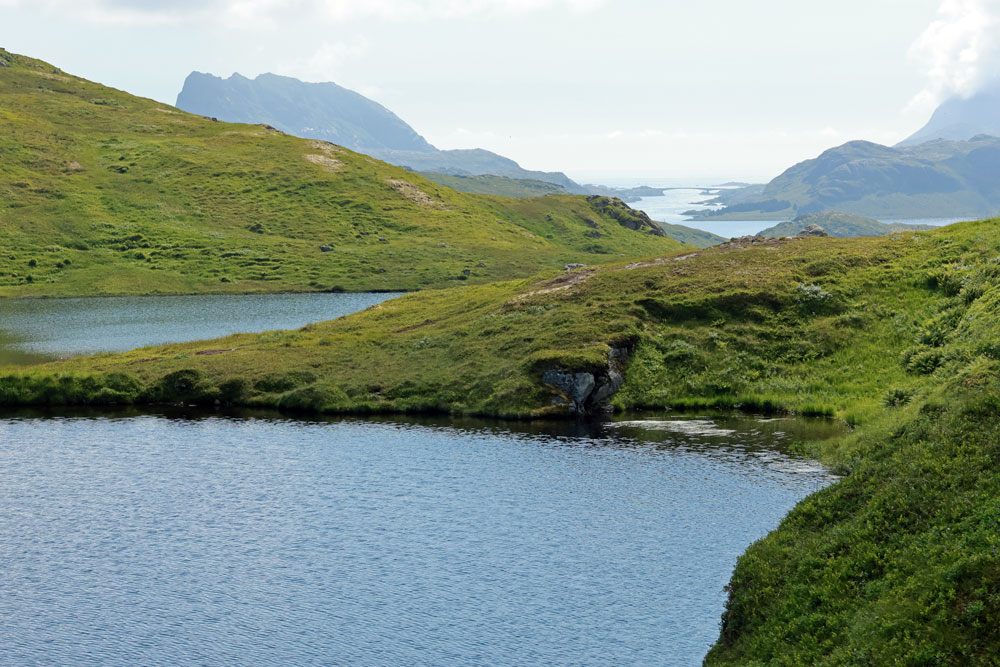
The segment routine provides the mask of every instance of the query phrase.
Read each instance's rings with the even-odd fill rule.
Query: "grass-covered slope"
[[[922,232],[858,239],[815,238],[731,243],[707,250],[455,290],[429,291],[405,296],[343,319],[293,330],[69,360],[1,374],[0,404],[98,403],[144,401],[222,402],[326,410],[436,410],[529,416],[567,412],[565,397],[541,380],[548,370],[601,373],[612,349],[631,350],[623,387],[611,400],[620,407],[725,406],[838,415],[857,427],[853,433],[812,450],[846,477],[798,506],[776,531],[750,548],[735,570],[719,643],[708,656],[709,664],[993,664],[1000,647],[1000,327],[1000,229],[994,220]]]
[[[796,235],[809,225],[815,224],[822,228],[829,236],[845,238],[864,236],[879,236],[902,231],[924,231],[934,228],[929,225],[901,223],[883,223],[875,219],[836,211],[825,211],[818,213],[798,216],[793,220],[780,223],[759,232],[760,236],[776,238]]]
[[[865,141],[852,141],[825,151],[817,157],[794,165],[767,184],[754,200],[738,195],[722,209],[695,211],[696,216],[704,219],[787,220],[799,214],[836,210],[876,218],[915,219],[993,216],[1000,205],[1000,190],[991,176],[1000,170],[1000,137],[977,135],[966,141],[935,140],[915,145],[885,146]]]
[[[710,232],[688,226],[658,221],[656,223],[664,232],[668,237],[693,246],[701,248],[706,248],[729,240]]]
[[[327,143],[295,138],[262,126],[220,123],[72,76],[40,61],[0,51],[0,107],[0,295],[73,295],[320,290],[416,289],[511,278],[574,262],[591,263],[668,251],[680,245],[643,229],[638,232],[597,211],[582,197],[558,196],[519,200],[463,194],[434,184],[413,173]]]
[[[513,178],[488,174],[480,175],[470,175],[448,174],[433,172],[419,172],[421,176],[437,184],[462,192],[520,198],[525,197],[534,197],[557,194],[569,194],[561,185],[538,180]]]
[[[247,393],[224,399],[276,405],[286,396],[253,388],[258,376],[284,372],[300,378],[287,387],[335,386],[342,400],[312,408],[402,410],[426,409],[485,414],[538,414],[565,411],[538,380],[545,369],[593,370],[606,366],[610,346],[634,347],[624,386],[614,399],[621,407],[743,406],[842,416],[857,423],[880,411],[888,390],[909,394],[940,362],[933,347],[921,342],[937,313],[951,299],[937,283],[962,282],[961,272],[1000,253],[1000,235],[991,221],[921,233],[859,239],[820,238],[729,243],[697,252],[688,251],[656,259],[554,271],[535,278],[408,295],[359,314],[296,331],[251,335],[69,360],[29,369],[28,377],[97,372],[127,373],[138,381],[139,396],[159,400],[151,388],[169,373],[190,370],[203,375],[204,386],[219,387],[232,380],[248,381]],[[0,401],[34,401],[0,394]]]

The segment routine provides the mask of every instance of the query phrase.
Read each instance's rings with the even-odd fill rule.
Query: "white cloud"
[[[325,41],[310,55],[300,59],[282,62],[275,69],[276,73],[292,76],[305,81],[315,81],[319,82],[336,81],[344,63],[358,58],[364,55],[368,49],[368,41],[363,37],[359,37],[349,42],[333,42]]]
[[[38,10],[48,14],[69,15],[89,22],[116,25],[184,25],[207,21],[213,21],[236,27],[253,27],[274,26],[279,18],[295,18],[334,22],[369,17],[403,21],[451,18],[480,15],[521,14],[548,9],[577,12],[591,11],[605,4],[607,0],[212,0],[0,0],[0,6],[17,7]]]
[[[923,66],[927,79],[926,87],[912,99],[908,108],[924,110],[932,108],[945,97],[954,94],[965,96],[971,95],[985,83],[1000,74],[1000,0],[942,0],[938,12],[939,18],[931,23],[912,46],[910,55]]]

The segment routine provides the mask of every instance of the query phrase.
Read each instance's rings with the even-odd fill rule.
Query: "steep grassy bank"
[[[710,664],[991,664],[998,650],[1000,602],[1000,230],[994,220],[929,231],[860,239],[811,238],[743,244],[481,286],[408,295],[347,318],[287,331],[75,359],[1,374],[0,403],[25,405],[147,402],[224,403],[333,411],[444,410],[459,413],[535,416],[567,413],[566,395],[541,381],[545,371],[605,373],[611,349],[631,351],[623,387],[611,400],[620,407],[717,406],[836,415],[859,427],[850,435],[813,450],[846,478],[803,502],[774,533],[751,547],[734,572],[721,639],[708,658]]]
[[[580,197],[556,196],[519,200],[464,194],[432,183],[418,175],[328,143],[294,138],[264,126],[221,123],[72,76],[44,62],[0,50],[0,103],[0,296],[355,290],[408,290],[510,279],[573,263],[590,264],[669,251],[681,247],[652,226],[637,230],[621,224]]]

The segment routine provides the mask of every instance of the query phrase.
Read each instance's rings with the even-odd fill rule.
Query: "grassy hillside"
[[[916,145],[885,146],[865,141],[852,141],[825,151],[818,157],[794,165],[767,184],[754,200],[744,198],[749,191],[734,194],[725,208],[694,212],[697,217],[705,219],[788,220],[799,214],[835,210],[877,218],[915,219],[968,217],[972,218],[994,215],[1000,207],[1000,189],[992,176],[1000,169],[1000,138],[979,134],[967,141],[935,140]]]
[[[463,194],[434,184],[413,173],[327,143],[295,138],[262,126],[220,123],[69,75],[41,61],[0,51],[8,65],[0,71],[0,295],[73,295],[320,290],[408,290],[506,279],[572,263],[593,263],[670,251],[680,244],[650,233],[653,227],[635,231],[596,210],[582,197],[558,196],[519,200]]]
[[[727,239],[710,232],[683,225],[669,223],[658,221],[656,223],[665,233],[668,237],[676,240],[700,248],[706,248],[727,241]]]
[[[871,239],[820,238],[725,244],[706,250],[676,254],[657,259],[551,272],[538,277],[453,290],[426,291],[390,301],[372,310],[294,332],[251,335],[65,361],[28,370],[32,378],[58,373],[125,372],[137,379],[143,397],[168,374],[191,370],[202,374],[205,388],[282,371],[306,373],[287,387],[336,386],[339,402],[311,407],[353,410],[441,410],[464,413],[537,415],[566,412],[539,380],[545,369],[597,370],[606,366],[610,346],[635,347],[624,386],[614,399],[621,407],[745,406],[842,416],[856,423],[879,410],[888,384],[906,392],[917,379],[897,360],[938,306],[937,293],[926,286],[920,266],[936,264],[955,228],[942,231]],[[251,388],[237,400],[266,405],[281,403],[288,396]],[[993,228],[971,225],[964,234]]]
[[[864,236],[879,236],[902,231],[924,231],[934,228],[929,225],[898,223],[883,223],[875,219],[834,211],[827,211],[820,213],[801,215],[791,221],[787,221],[763,230],[759,234],[765,237],[795,236],[810,224],[818,225],[830,236],[845,238]]]
[[[569,194],[562,186],[548,182],[528,179],[519,179],[493,175],[460,175],[431,172],[419,172],[421,176],[437,184],[462,192],[520,198],[525,197],[533,197],[556,194]]]
[[[773,533],[750,548],[734,573],[721,638],[707,660],[711,664],[992,664],[1000,647],[1000,330],[1000,229],[996,220],[920,232],[859,239],[817,238],[728,243],[708,250],[544,275],[510,282],[412,294],[346,318],[305,328],[70,360],[6,373],[0,379],[0,404],[169,402],[231,403],[333,411],[433,410],[526,416],[567,413],[569,394],[543,382],[549,371],[599,374],[624,369],[624,384],[611,401],[620,408],[713,406],[838,416],[857,428],[842,439],[802,447],[834,466],[845,479],[801,503]]]

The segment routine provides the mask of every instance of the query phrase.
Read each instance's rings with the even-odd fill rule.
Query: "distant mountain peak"
[[[931,118],[925,126],[897,145],[901,146],[910,146],[938,139],[958,141],[977,139],[982,135],[1000,136],[1000,79],[996,79],[971,96],[955,96],[943,102],[934,112]]]
[[[458,175],[494,175],[517,179],[533,179],[555,184],[572,193],[586,193],[585,189],[560,172],[542,172],[522,169],[515,161],[483,149],[439,150],[392,112],[377,102],[332,82],[312,83],[273,73],[261,73],[252,80],[236,72],[224,79],[214,75],[196,71],[189,74],[178,97],[176,106],[184,110],[230,122],[267,124],[294,136],[328,141],[412,170]]]
[[[437,150],[411,127],[383,106],[355,92],[333,83],[307,83],[294,78],[265,72],[251,80],[237,72],[226,79],[202,72],[192,72],[186,79],[177,100],[177,106],[184,110],[233,122],[266,123],[290,134],[329,141],[363,153],[378,150],[399,150],[431,153]]]

